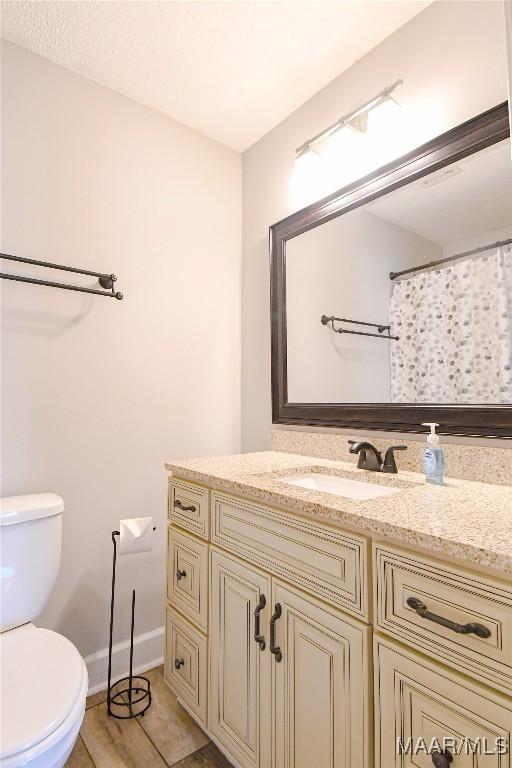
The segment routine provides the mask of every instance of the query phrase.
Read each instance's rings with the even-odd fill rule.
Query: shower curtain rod
[[[389,275],[390,280],[393,280],[400,276],[414,272],[421,271],[432,267],[451,262],[455,260],[477,254],[491,249],[510,244],[512,243],[512,238],[510,238],[505,240],[496,242],[488,245],[479,247],[468,251],[421,265],[403,270],[398,272],[390,272]]]

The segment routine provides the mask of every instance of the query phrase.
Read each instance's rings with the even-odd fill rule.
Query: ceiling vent
[[[463,171],[460,167],[454,166],[448,166],[436,172],[431,174],[423,180],[420,185],[426,188],[439,184],[445,181],[454,176],[461,174]]]

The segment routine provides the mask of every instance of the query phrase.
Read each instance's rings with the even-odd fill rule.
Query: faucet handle
[[[391,473],[396,474],[398,471],[394,455],[394,451],[402,451],[407,450],[407,446],[403,445],[398,445],[394,446],[390,446],[386,451],[384,461],[382,467],[382,471],[386,473]]]

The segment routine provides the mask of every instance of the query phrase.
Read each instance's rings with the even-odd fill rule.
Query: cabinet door
[[[270,578],[258,570],[212,549],[211,560],[209,727],[212,734],[242,768],[268,768],[270,764],[270,656],[268,645],[269,608],[271,587]],[[265,606],[259,610],[260,633],[265,637],[264,643],[255,641],[255,609],[264,602]]]
[[[383,638],[375,637],[375,689],[376,735],[375,740],[376,768],[431,768],[436,765],[445,768],[510,768],[512,763],[510,749],[512,729],[512,699],[502,696],[444,666],[438,664]]]
[[[298,591],[273,581],[272,608],[275,617],[280,611],[280,616],[275,623],[275,644],[281,652],[273,655],[272,684],[272,697],[274,710],[272,739],[273,747],[273,768],[366,768],[369,764],[368,752],[369,724],[369,627],[348,618]]]

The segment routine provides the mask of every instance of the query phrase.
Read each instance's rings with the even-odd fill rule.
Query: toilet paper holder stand
[[[129,675],[121,678],[112,684],[111,680],[114,612],[117,547],[116,537],[120,535],[120,531],[114,530],[111,535],[113,544],[112,585],[111,590],[110,620],[109,639],[107,705],[108,715],[118,719],[129,719],[139,716],[144,716],[145,711],[149,708],[152,699],[150,682],[147,677],[133,674],[134,625],[135,613],[135,589],[132,590],[131,617]],[[113,710],[118,708],[117,712]]]

